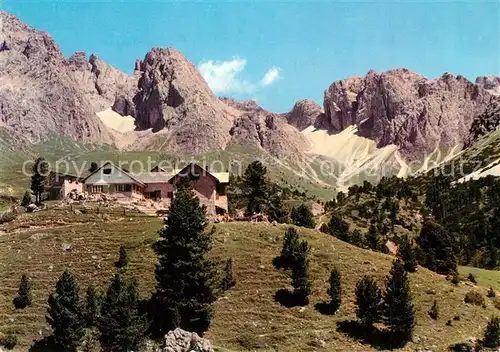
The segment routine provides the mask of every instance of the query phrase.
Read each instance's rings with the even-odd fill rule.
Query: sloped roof
[[[111,162],[107,162],[104,164],[92,173],[86,177],[83,181],[84,183],[93,175],[99,172],[106,166],[111,166],[116,169],[120,171],[122,173],[127,176],[135,182],[139,184],[144,186],[145,184],[139,180],[131,174],[129,172],[125,171],[121,168],[115,165]],[[102,184],[106,184],[104,183],[99,183]]]

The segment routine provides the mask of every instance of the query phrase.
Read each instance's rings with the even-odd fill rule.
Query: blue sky
[[[95,53],[109,63],[126,72],[131,72],[136,58],[142,58],[151,47],[175,47],[201,69],[218,95],[231,96],[240,99],[253,98],[266,108],[276,112],[288,111],[297,99],[310,98],[322,103],[323,92],[333,81],[353,75],[364,75],[370,69],[381,71],[393,68],[406,67],[433,79],[446,71],[463,75],[472,80],[481,75],[500,75],[500,62],[499,1],[477,1],[359,1],[288,1],[202,1],[85,1],[3,0],[1,8],[16,15],[27,24],[49,32],[67,57],[76,51]]]

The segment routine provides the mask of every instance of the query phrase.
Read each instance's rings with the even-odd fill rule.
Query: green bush
[[[475,284],[477,284],[477,280],[474,274],[470,273],[469,272],[468,279],[469,281]]]

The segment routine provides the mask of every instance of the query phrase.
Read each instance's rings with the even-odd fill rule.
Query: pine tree
[[[98,323],[100,334],[100,341],[103,351],[121,352],[136,351],[142,346],[147,328],[147,322],[145,314],[141,313],[139,309],[139,300],[137,288],[135,281],[127,282],[122,279],[120,274],[116,273],[113,278],[102,303]]]
[[[98,318],[99,320],[100,310],[101,298],[95,286],[91,285],[87,288],[86,296],[85,309],[85,319],[86,327],[93,327],[97,326]]]
[[[432,221],[429,220],[424,223],[419,236],[416,240],[424,255],[424,261],[422,264],[429,269],[441,274],[450,274],[457,271],[457,260],[453,248],[452,239],[448,231],[440,225]]]
[[[283,192],[276,184],[272,184],[269,194],[269,199],[267,213],[270,222],[275,221],[279,223],[289,223],[289,216],[290,210],[288,206],[283,202],[284,200]]]
[[[277,270],[282,269],[286,270],[291,268],[294,262],[295,254],[300,242],[299,239],[299,235],[296,229],[290,226],[285,232],[283,244],[280,256],[273,258],[273,264]]]
[[[313,228],[315,227],[315,223],[313,215],[311,209],[304,203],[299,206],[292,209],[291,215],[291,219],[293,223],[297,226],[300,226],[308,228]]]
[[[485,333],[483,343],[484,346],[490,348],[495,348],[500,346],[500,318],[496,317],[492,317],[487,326],[485,330]]]
[[[341,277],[340,273],[337,268],[333,268],[331,272],[329,280],[329,287],[327,292],[330,297],[329,313],[334,314],[339,310],[341,303],[341,297],[342,293],[341,286]]]
[[[369,249],[371,249],[374,251],[381,251],[382,245],[380,239],[379,232],[378,232],[376,227],[372,224],[373,225],[370,225],[369,229],[365,236],[365,242]]]
[[[21,204],[22,207],[27,207],[30,203],[31,205],[31,192],[30,190],[26,190],[24,194],[22,199]]]
[[[265,205],[267,204],[268,192],[267,169],[260,161],[254,161],[246,168],[243,178],[243,182],[246,189],[246,198],[248,199],[247,210],[247,214],[263,213],[265,209]]]
[[[95,162],[91,162],[91,164],[88,170],[90,174],[91,173],[92,173],[98,170],[98,168],[99,168],[97,163]]]
[[[309,257],[308,259],[310,248],[308,244],[305,240],[298,245],[296,253],[292,267],[292,285],[294,288],[294,296],[295,304],[302,306],[309,304],[309,296],[311,292],[311,284],[309,278]]]
[[[380,321],[381,305],[381,292],[376,282],[372,277],[365,276],[356,283],[356,302],[357,306],[356,315],[362,325],[369,328],[376,322]]]
[[[407,235],[404,235],[401,239],[397,254],[398,257],[403,261],[405,270],[409,272],[415,272],[417,268],[417,257],[412,245],[411,241]]]
[[[53,338],[55,345],[65,351],[71,352],[76,351],[84,335],[84,306],[79,295],[79,287],[77,282],[68,271],[64,271],[57,283],[55,291],[49,297],[48,303],[49,305],[46,319],[53,330]]]
[[[388,280],[384,297],[384,320],[389,327],[391,332],[396,340],[403,344],[411,339],[415,323],[415,313],[411,297],[408,275],[401,260],[397,259],[393,263],[391,271]]]
[[[226,261],[222,280],[221,281],[221,289],[225,291],[226,290],[230,289],[231,287],[235,286],[236,282],[234,278],[233,271],[232,258],[228,258]]]
[[[35,163],[32,168],[31,187],[36,199],[36,204],[41,204],[42,198],[41,200],[42,194],[47,188],[48,164],[44,158],[40,157],[36,159]]]
[[[335,236],[341,240],[346,241],[349,235],[349,224],[345,221],[339,216],[335,214],[333,214],[328,223],[328,229],[330,234],[334,236]]]
[[[127,263],[129,262],[128,255],[126,249],[122,246],[120,246],[119,253],[119,259],[116,263],[116,267],[121,268],[122,268],[129,264]]]
[[[22,309],[30,305],[32,301],[31,296],[31,284],[26,274],[23,274],[21,278],[20,285],[18,291],[18,295],[14,298],[13,302],[15,307],[18,309]]]
[[[429,316],[434,320],[437,320],[439,316],[439,310],[437,302],[437,300],[434,300],[434,302],[429,312]]]
[[[152,333],[157,337],[161,337],[172,329],[179,327],[185,330],[195,332],[201,335],[208,329],[216,296],[214,291],[217,280],[217,273],[214,263],[207,257],[212,245],[212,237],[204,233],[207,223],[205,206],[200,205],[199,199],[195,197],[191,189],[186,185],[180,186],[168,212],[168,216],[164,226],[159,232],[160,240],[153,245],[159,258],[155,269],[156,284],[156,291],[152,299]]]

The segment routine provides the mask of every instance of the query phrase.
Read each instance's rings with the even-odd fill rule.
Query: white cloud
[[[280,68],[276,67],[273,66],[272,68],[268,70],[264,76],[261,81],[261,84],[265,86],[272,84],[276,79],[280,78]]]
[[[236,57],[233,57],[233,59],[229,61],[218,61],[210,60],[200,63],[198,67],[201,74],[215,94],[229,94],[234,93],[247,94],[251,94],[263,87],[272,84],[276,79],[280,77],[280,69],[274,66],[268,70],[264,76],[259,82],[253,83],[239,77],[244,70],[248,60]]]

